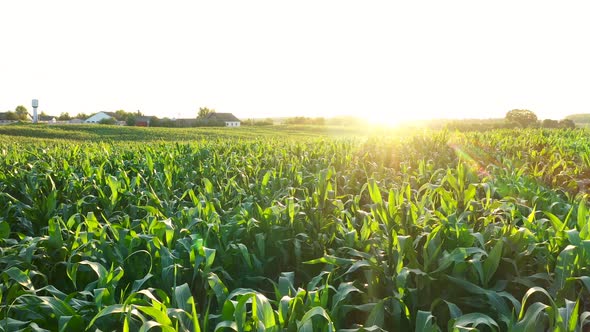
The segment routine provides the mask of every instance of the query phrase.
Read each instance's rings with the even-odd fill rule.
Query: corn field
[[[590,325],[590,217],[585,196],[590,183],[590,133],[579,130],[508,130],[473,133],[428,132],[402,136],[342,137],[312,136],[213,137],[191,141],[162,141],[90,142],[15,138],[0,144],[0,331],[474,331],[586,331]]]

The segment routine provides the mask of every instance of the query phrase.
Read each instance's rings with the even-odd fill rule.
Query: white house
[[[212,121],[217,121],[224,122],[226,127],[239,127],[241,123],[241,121],[231,113],[221,113],[213,112],[215,113],[211,113],[207,116],[207,120]]]
[[[84,122],[87,123],[100,123],[101,120],[116,119],[113,112],[98,112],[85,120]]]

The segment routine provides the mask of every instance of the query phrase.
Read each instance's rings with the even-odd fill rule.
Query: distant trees
[[[204,119],[209,115],[213,113],[215,113],[215,111],[214,109],[210,109],[206,107],[200,107],[199,109],[197,118],[200,119]]]
[[[570,119],[564,119],[559,121],[550,119],[544,119],[541,124],[542,128],[557,128],[568,129],[572,129],[576,128],[575,122]]]
[[[567,118],[560,121],[559,122],[559,127],[561,128],[572,129],[576,128],[576,125],[573,120]]]
[[[536,125],[538,120],[537,115],[533,112],[529,110],[523,109],[514,109],[506,113],[505,119],[509,122],[513,122],[518,124],[522,127],[528,127]]]
[[[116,110],[114,113],[115,121],[123,121],[127,124],[125,125],[131,126],[135,125],[136,119],[139,116],[143,116],[139,109],[135,112],[128,112],[122,109],[119,110]]]
[[[99,121],[98,123],[101,124],[113,125],[117,123],[117,121],[116,119],[111,117],[112,118],[106,118]]]
[[[520,121],[504,119],[468,119],[448,121],[442,128],[446,128],[450,130],[465,131],[484,131],[502,129],[510,129],[526,127],[554,129],[572,129],[576,128],[576,124],[571,120],[566,118],[562,120],[545,119],[542,121],[534,121],[532,116],[528,117],[524,117],[527,121],[522,120]],[[427,127],[436,128],[441,128],[431,124]]]
[[[264,119],[260,119],[258,120],[252,119],[248,119],[242,122],[241,124],[245,126],[267,126],[274,125],[274,122],[272,118],[268,118]]]
[[[325,122],[325,118],[321,117],[314,118],[302,117],[291,117],[293,118],[289,118],[285,119],[284,124],[303,124],[320,125],[324,125],[326,121]]]
[[[72,118],[69,114],[68,112],[62,112],[58,118],[57,119],[57,120],[62,121],[68,121],[72,119]]]
[[[155,117],[151,117],[150,122],[150,126],[153,127],[178,127],[177,123],[171,119],[167,117],[161,119],[154,116]]]
[[[543,119],[541,126],[544,128],[559,128],[559,121],[550,119],[545,119],[544,121]]]
[[[17,115],[17,120],[27,120],[29,113],[28,115],[28,110],[22,105],[20,105],[16,107],[15,111],[16,117]]]
[[[129,113],[121,109],[122,110],[119,110],[115,111],[115,116],[116,118],[122,120],[120,121],[126,120],[130,115],[134,115],[131,113]]]
[[[11,111],[6,111],[8,112],[5,112],[2,119],[4,120],[17,121],[19,120],[18,116],[15,112]]]

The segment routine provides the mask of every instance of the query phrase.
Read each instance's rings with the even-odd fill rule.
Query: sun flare
[[[381,112],[377,113],[371,114],[367,117],[370,124],[378,126],[395,127],[402,125],[405,122],[410,121],[411,117],[397,113],[392,113]]]

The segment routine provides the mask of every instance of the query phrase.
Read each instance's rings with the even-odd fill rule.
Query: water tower
[[[38,116],[37,111],[38,105],[38,101],[37,99],[33,99],[32,101],[33,113],[33,123],[38,123]]]

